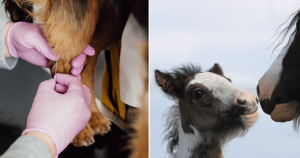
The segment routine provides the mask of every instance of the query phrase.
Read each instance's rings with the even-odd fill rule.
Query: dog
[[[91,118],[84,129],[76,136],[72,142],[76,146],[88,146],[94,143],[93,135],[98,134],[104,135],[109,131],[111,122],[101,113],[97,107],[95,100],[94,87],[94,73],[99,55],[102,50],[112,51],[121,49],[120,41],[125,24],[131,10],[142,26],[148,27],[148,1],[144,0],[141,1],[131,0],[124,1],[120,0],[61,0],[3,0],[6,12],[10,15],[10,19],[14,22],[22,21],[29,22],[33,22],[33,18],[40,22],[43,32],[49,43],[53,47],[53,51],[57,53],[60,58],[57,64],[57,73],[71,74],[71,63],[72,59],[82,53],[83,49],[89,44],[95,49],[95,56],[87,56],[81,74],[81,80],[83,84],[90,88],[92,97],[91,104]],[[54,61],[49,61],[52,78],[55,72],[56,67]],[[42,7],[37,11],[33,12],[33,4]]]

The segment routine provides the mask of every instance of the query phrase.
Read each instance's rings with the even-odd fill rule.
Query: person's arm
[[[30,135],[35,137],[42,141],[46,146],[48,149],[51,155],[51,157],[55,157],[56,151],[56,147],[53,141],[50,136],[45,133],[38,131],[32,131],[30,132],[29,132],[25,135]]]
[[[22,136],[17,139],[1,157],[0,155],[0,158],[53,158],[50,153],[49,150],[45,144],[42,140],[34,136],[27,134],[29,135]]]
[[[17,58],[13,58],[8,51],[7,47],[6,46],[6,36],[9,29],[12,24],[14,24],[14,23],[7,21],[9,20],[0,19],[0,68],[3,69],[11,70],[12,69],[16,66],[18,60]]]
[[[4,57],[8,58],[6,57],[12,57],[8,50],[7,46],[6,45],[6,40],[7,34],[10,28],[14,23],[15,22],[7,22],[4,27],[3,34],[3,38],[2,36],[3,40],[2,38],[4,44],[3,45]]]
[[[22,136],[6,151],[2,158],[10,158],[14,157],[23,158],[29,158],[27,155],[34,154],[31,158],[38,158],[40,154],[35,148],[44,153],[45,149],[48,151],[48,155],[53,158],[53,157],[57,158],[59,153],[63,151],[73,139],[86,125],[91,116],[90,106],[91,96],[89,88],[81,83],[79,79],[73,76],[56,73],[57,80],[56,91],[53,90],[55,82],[54,79],[52,79],[45,81],[40,84],[31,109],[27,119],[26,129],[22,132]],[[21,142],[27,140],[28,146]],[[10,156],[12,155],[21,155],[19,156]]]

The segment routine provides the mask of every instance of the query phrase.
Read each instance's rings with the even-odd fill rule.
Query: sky
[[[166,143],[162,143],[163,136],[162,132],[164,128],[162,116],[166,109],[175,103],[165,96],[156,84],[154,80],[154,69],[169,70],[174,67],[186,63],[192,63],[201,66],[204,71],[208,69],[218,62],[223,69],[225,76],[230,77],[233,83],[256,95],[256,87],[259,79],[269,67],[277,56],[281,47],[272,52],[276,44],[275,40],[279,35],[276,31],[280,25],[287,21],[291,14],[300,9],[300,2],[295,0],[254,0],[250,1],[232,0],[212,0],[208,1],[198,0],[187,0],[183,1],[175,0],[151,0],[150,3],[150,117],[150,151],[151,157],[160,158],[167,157],[166,150]],[[269,115],[263,113],[259,104],[259,118],[247,135],[241,138],[236,138],[228,143],[224,149],[224,156],[228,158],[251,158],[255,157],[274,158],[294,158],[299,157],[300,135],[293,128],[292,122],[282,123],[277,123],[272,121]],[[283,29],[285,25],[279,29],[279,31]]]

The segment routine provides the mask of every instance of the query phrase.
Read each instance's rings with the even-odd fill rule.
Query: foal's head
[[[156,69],[155,74],[156,82],[167,95],[176,101],[179,105],[180,124],[182,129],[185,134],[193,134],[198,131],[203,137],[203,141],[207,143],[213,139],[221,144],[238,135],[245,133],[250,125],[246,123],[246,119],[242,116],[256,112],[258,108],[257,104],[258,100],[254,94],[250,93],[243,89],[232,84],[230,79],[225,77],[221,68],[217,63],[207,72],[201,72],[200,68],[192,65],[184,66],[175,69],[171,72],[162,72]],[[170,134],[169,132],[170,139],[176,139],[176,134]],[[176,142],[170,143],[174,145],[178,145],[178,140]],[[169,141],[169,148],[173,148],[171,146]]]

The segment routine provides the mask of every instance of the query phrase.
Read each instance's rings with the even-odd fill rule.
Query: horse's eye
[[[201,100],[202,99],[204,94],[202,90],[197,90],[193,91],[192,95],[193,93],[193,98],[199,100]]]

